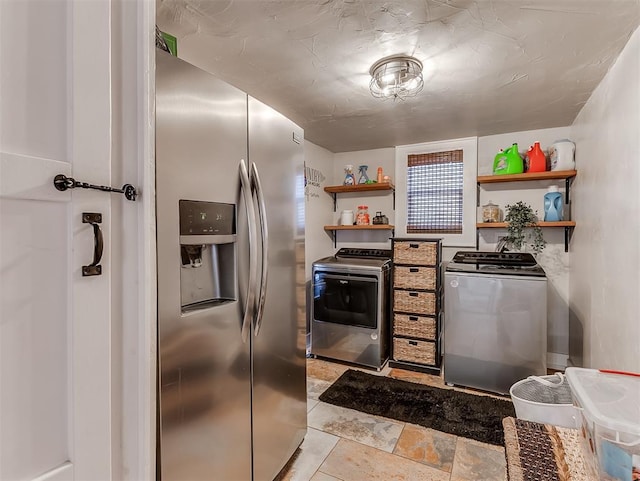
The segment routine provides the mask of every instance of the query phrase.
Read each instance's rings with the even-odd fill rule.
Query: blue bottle
[[[547,193],[544,196],[544,221],[550,222],[563,220],[563,203],[562,194],[558,190],[558,186],[550,186]]]

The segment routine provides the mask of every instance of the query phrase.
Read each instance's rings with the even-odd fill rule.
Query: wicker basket
[[[413,362],[421,364],[435,364],[435,343],[427,341],[423,341],[399,338],[394,338],[393,345],[393,358],[397,361],[404,361]]]
[[[395,335],[411,337],[421,339],[436,340],[436,319],[431,317],[415,316],[395,313],[394,318],[393,331]]]
[[[436,300],[435,293],[431,292],[420,292],[412,291],[394,290],[394,303],[393,310],[397,311],[428,315],[436,315]]]
[[[437,248],[438,244],[434,242],[406,241],[399,241],[394,243],[393,259],[395,264],[428,265],[435,266],[437,261]]]
[[[420,267],[394,266],[394,285],[399,288],[424,289],[434,290],[436,287],[436,269],[433,267]]]

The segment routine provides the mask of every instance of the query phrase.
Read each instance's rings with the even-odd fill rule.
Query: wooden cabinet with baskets
[[[393,302],[392,333],[393,339],[390,366],[438,374],[440,370],[441,352],[440,344],[441,340],[441,239],[411,239],[393,238],[392,242],[393,260],[393,289],[392,294]]]

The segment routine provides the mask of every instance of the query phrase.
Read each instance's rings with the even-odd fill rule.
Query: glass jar
[[[368,211],[368,206],[364,205],[359,205],[358,208],[356,219],[356,224],[359,225],[369,225],[370,223],[370,217]]]
[[[488,223],[499,222],[501,221],[501,212],[499,206],[489,201],[489,203],[482,206],[482,219],[484,223]]]

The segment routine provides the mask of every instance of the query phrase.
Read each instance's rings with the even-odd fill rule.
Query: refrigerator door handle
[[[254,335],[257,336],[261,327],[266,295],[267,280],[268,274],[268,263],[267,263],[269,239],[267,221],[266,209],[263,192],[257,168],[255,163],[251,163],[250,179],[252,190],[256,192],[258,211],[260,221],[262,240],[262,252],[261,259],[262,261],[260,283],[258,293],[256,300],[257,309],[255,315],[255,320]]]
[[[257,227],[252,194],[251,184],[245,161],[241,159],[239,165],[239,172],[241,183],[241,188],[246,206],[248,223],[249,239],[249,275],[248,286],[241,332],[243,344],[247,342],[250,331],[251,322],[254,314],[255,306],[257,267]]]

